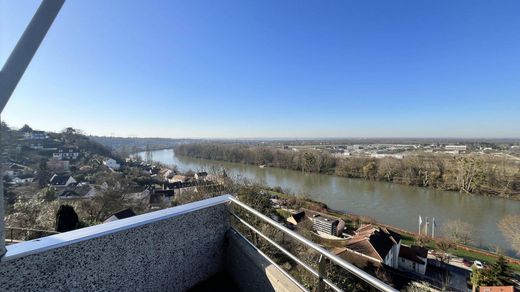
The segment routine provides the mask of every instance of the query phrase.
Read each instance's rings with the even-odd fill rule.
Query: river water
[[[172,149],[143,152],[138,154],[142,159],[156,161],[168,165],[176,165],[180,171],[192,170],[196,171],[218,169],[225,168],[230,176],[240,176],[253,180],[260,181],[272,187],[278,186],[295,194],[307,194],[310,198],[327,204],[329,208],[344,212],[372,217],[379,222],[399,227],[408,230],[418,232],[419,214],[425,222],[425,215],[430,218],[435,217],[437,225],[434,235],[442,235],[442,225],[449,220],[459,219],[474,225],[473,245],[485,248],[500,247],[507,255],[515,256],[509,244],[498,229],[497,222],[507,214],[520,214],[520,201],[513,201],[505,199],[480,196],[463,195],[457,192],[452,192],[387,183],[345,178],[327,175],[307,173],[276,168],[261,168],[257,166],[192,158],[183,156],[176,156]],[[431,235],[431,223],[428,231]]]

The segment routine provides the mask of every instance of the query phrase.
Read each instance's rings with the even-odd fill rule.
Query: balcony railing
[[[330,252],[322,247],[270,218],[240,201],[233,196],[229,196],[229,201],[248,211],[251,214],[279,230],[280,231],[296,240],[298,242],[320,254],[318,265],[318,270],[316,270],[283,247],[272,239],[265,235],[252,225],[235,213],[231,212],[232,216],[249,229],[261,237],[304,268],[318,279],[317,291],[324,291],[324,284],[336,291],[343,291],[329,279],[326,278],[325,267],[325,262],[329,260],[378,290],[383,291],[398,291],[380,280]],[[261,251],[259,250],[278,270],[284,274],[299,287],[304,290],[308,290],[305,287],[290,275],[282,268]],[[242,233],[241,237],[251,245],[257,248],[254,244],[249,241]],[[237,233],[241,234],[236,228],[232,227]]]
[[[267,276],[267,268],[247,268],[254,260],[248,262],[243,260],[243,255],[257,254],[254,257],[274,267],[268,271],[277,271],[278,278],[284,278],[283,283],[291,283],[292,290],[307,291],[309,286],[318,291],[331,290],[342,291],[341,287],[327,277],[326,262],[336,265],[355,276],[356,280],[382,291],[397,291],[390,286],[297,233],[287,228],[230,195],[225,195],[98,225],[57,234],[7,246],[7,252],[0,260],[0,287],[7,287],[7,291],[30,290],[84,290],[87,286],[91,290],[185,290],[207,280],[217,273],[239,273],[233,279],[242,290],[278,290]],[[248,239],[249,233],[260,237],[315,277],[315,282],[311,285],[305,285],[283,268],[260,246],[254,244]],[[272,228],[319,255],[318,262],[307,262],[288,251],[286,247],[261,232],[259,226]],[[268,279],[255,287],[247,286],[248,282],[260,278]],[[232,218],[237,224],[230,224]],[[245,253],[243,246],[249,248]]]

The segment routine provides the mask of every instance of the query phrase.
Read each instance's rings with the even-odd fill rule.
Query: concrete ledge
[[[227,206],[221,203],[228,201],[225,196],[190,204],[96,226],[86,231],[80,230],[43,238],[40,243],[29,242],[17,244],[9,247],[11,253],[8,259],[0,262],[0,291],[184,291],[216,274],[225,270],[226,246],[225,234],[229,229],[229,216]]]
[[[144,214],[111,222],[101,224],[72,231],[45,237],[33,240],[7,246],[7,252],[0,260],[1,261],[7,261],[32,254],[37,254],[49,250],[91,239],[133,228],[185,214],[202,209],[225,203],[229,201],[230,195],[224,195],[217,197],[208,199],[170,208]]]

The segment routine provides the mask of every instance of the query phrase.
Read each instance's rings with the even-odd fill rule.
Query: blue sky
[[[2,119],[17,128],[26,123],[39,129],[58,130],[70,125],[91,134],[128,136],[194,137],[520,137],[520,1],[387,1],[324,1],[280,0],[246,1],[232,0],[210,1],[178,1],[68,0],[2,114]],[[40,1],[20,0],[0,0],[0,60],[2,64],[36,9]]]

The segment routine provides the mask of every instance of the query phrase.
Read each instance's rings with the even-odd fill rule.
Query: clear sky
[[[26,123],[37,129],[58,130],[70,126],[99,135],[181,137],[520,137],[520,1],[408,0],[382,1],[225,0],[187,1],[67,0],[59,15],[2,114],[2,119],[17,128]],[[0,60],[2,64],[38,6],[39,0],[0,0]]]

